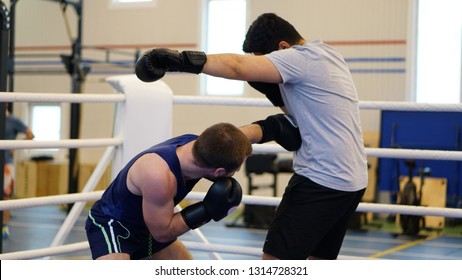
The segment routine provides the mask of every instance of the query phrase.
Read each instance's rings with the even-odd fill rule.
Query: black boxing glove
[[[195,51],[186,51],[180,52],[173,50],[162,48],[157,49],[153,49],[144,53],[142,57],[138,60],[135,66],[135,73],[140,80],[146,82],[153,82],[162,78],[166,72],[185,72],[198,74],[201,73],[207,59],[205,52]]]
[[[253,82],[248,82],[249,85],[261,93],[263,93],[272,104],[277,107],[281,107],[285,106],[285,105],[282,98],[279,86],[280,85],[275,83]]]
[[[258,124],[261,127],[263,136],[259,143],[265,143],[273,140],[284,148],[289,151],[295,151],[299,149],[302,142],[299,129],[293,123],[289,118],[289,117],[283,114],[278,114],[267,117],[265,120],[255,121],[254,124]]]
[[[207,223],[212,219],[215,221],[219,221],[225,217],[235,209],[240,203],[242,199],[242,189],[239,183],[233,178],[218,178],[212,185],[205,196],[203,201],[188,206],[181,211],[182,216],[189,228],[194,229],[199,227]]]

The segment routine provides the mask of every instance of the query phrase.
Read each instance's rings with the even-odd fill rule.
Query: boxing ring
[[[0,254],[0,260],[48,258],[55,256],[90,249],[86,241],[64,245],[63,244],[87,202],[99,199],[104,191],[94,191],[97,184],[110,164],[112,168],[112,178],[114,178],[120,168],[141,150],[172,137],[172,107],[177,104],[202,105],[250,106],[255,107],[272,107],[271,103],[263,98],[214,97],[192,96],[174,96],[168,86],[162,80],[151,84],[142,83],[133,74],[108,78],[107,82],[114,88],[114,94],[75,94],[19,93],[0,93],[0,102],[58,102],[81,103],[114,103],[116,107],[113,138],[79,139],[51,141],[0,140],[0,149],[30,149],[107,147],[96,167],[80,193],[0,201],[0,211],[23,208],[74,203],[67,216],[51,244],[46,248]],[[462,209],[370,203],[361,202],[356,212],[379,213],[462,218]],[[462,161],[462,151],[372,148],[366,148],[367,157],[409,159],[421,159]],[[405,102],[363,102],[359,104],[361,110],[374,110],[462,112],[462,104],[429,104]],[[222,259],[218,253],[224,253],[257,256],[261,256],[261,248],[255,248],[215,244],[209,242],[199,229],[191,230],[202,242],[183,241],[188,249],[210,253],[213,259]],[[282,198],[250,195],[243,195],[242,204],[248,204],[277,206]],[[277,144],[255,144],[253,148],[253,154],[268,153],[289,153]],[[150,123],[151,130],[143,130],[144,125],[129,125],[135,123],[139,124],[139,119],[162,119],[162,122]],[[202,200],[206,193],[193,191],[185,198],[189,200]],[[340,259],[352,259],[357,258],[350,256],[339,256]]]

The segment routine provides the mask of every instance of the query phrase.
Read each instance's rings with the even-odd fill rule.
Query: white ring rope
[[[51,255],[60,255],[89,249],[89,245],[87,241],[81,242],[71,244],[53,247],[53,246],[46,248],[7,253],[0,255],[0,259],[3,260],[34,259],[44,257]],[[182,241],[187,248],[191,250],[209,252],[215,252],[237,254],[260,257],[262,253],[261,248],[255,248],[227,245],[221,245],[217,244],[188,241]]]
[[[122,144],[123,140],[122,138],[100,138],[96,139],[68,139],[52,141],[26,140],[0,140],[0,149],[14,149],[47,148],[79,148],[109,146],[118,146]]]
[[[60,93],[22,93],[0,92],[0,102],[28,102],[51,103],[58,103],[62,102],[75,103],[99,103],[120,102],[124,102],[126,98],[124,94],[82,94]]]
[[[70,139],[54,141],[6,140],[0,140],[0,149],[18,149],[41,148],[77,148],[109,146],[118,146],[122,144],[123,140],[120,138],[103,138],[99,139]],[[418,159],[443,160],[462,161],[462,151],[446,151],[430,150],[408,149],[375,148],[365,148],[367,156],[371,157],[392,158]],[[277,144],[253,144],[253,154],[272,153],[291,153]]]
[[[50,205],[67,204],[77,202],[95,201],[99,199],[104,191],[96,191],[92,192],[67,194],[47,196],[30,198],[26,198],[7,200],[0,200],[0,211],[6,210],[19,209],[23,208],[45,206]]]
[[[462,112],[462,103],[452,103],[448,104],[444,103],[417,103],[413,102],[381,101],[360,101],[359,104],[360,109],[367,110],[380,110],[403,111],[414,111],[437,112]]]
[[[54,141],[7,140],[0,140],[0,149],[19,149],[42,148],[77,148],[109,146],[117,146],[121,145],[123,141],[122,138],[103,138],[99,139],[69,139]],[[462,151],[446,151],[430,150],[408,149],[375,148],[365,148],[366,152],[369,157],[394,158],[419,159],[442,160],[462,161]],[[268,153],[290,153],[286,150],[277,144],[253,144],[253,153],[257,154]]]
[[[203,243],[198,242],[182,241],[187,248],[191,250],[209,252],[217,252],[235,254],[245,255],[257,257],[261,257],[262,253],[262,248],[250,247],[246,247],[231,245],[209,244],[205,247]],[[371,259],[366,257],[356,257],[339,255],[337,259],[356,259],[360,260]]]
[[[399,102],[369,101],[360,101],[359,104],[360,109],[375,110],[411,111],[427,111],[450,112],[462,112],[462,104],[458,103],[447,104],[443,103],[436,104],[432,103]],[[218,105],[241,106],[271,107],[273,106],[267,99],[263,98],[228,97],[191,96],[174,95],[173,100],[174,104],[197,105]]]
[[[462,161],[462,151],[452,151],[432,150],[410,149],[403,149],[381,148],[365,148],[366,153],[369,157],[392,158],[417,159],[447,160],[458,161]],[[275,144],[253,144],[253,153],[257,154],[268,153],[288,153],[288,151],[283,148],[279,145]]]
[[[174,95],[173,98],[173,104],[194,105],[216,105],[239,106],[265,107],[271,107],[272,105],[267,99],[263,98],[254,98],[232,97],[220,97],[198,96],[188,96]]]
[[[51,255],[58,255],[82,251],[89,249],[89,244],[85,241],[72,244],[53,247],[16,252],[6,253],[0,255],[0,259],[3,260],[32,259],[39,258]],[[201,242],[183,241],[184,245],[190,250],[210,252],[216,252],[246,255],[260,257],[262,253],[260,248],[253,248],[237,246],[225,245],[221,245],[209,243],[205,244]]]
[[[89,249],[89,245],[87,241],[84,241],[71,244],[53,247],[15,252],[0,254],[0,260],[18,260],[35,259],[53,255],[60,255],[82,251]],[[185,246],[190,250],[197,251],[212,252],[216,252],[252,256],[257,257],[261,257],[262,253],[262,248],[228,245],[223,245],[210,243],[206,244],[200,242],[186,241],[182,241]],[[370,258],[366,258],[347,256],[339,255],[337,259],[372,259]]]
[[[23,260],[39,258],[48,256],[53,255],[53,256],[77,252],[86,250],[90,247],[87,241],[80,242],[66,245],[64,245],[55,247],[51,247],[38,249],[29,250],[14,252],[0,254],[0,260]]]
[[[462,209],[454,208],[448,208],[402,205],[390,204],[360,203],[357,209],[358,212],[387,213],[411,215],[430,216],[441,216],[455,218],[462,218]],[[94,191],[94,192],[70,194],[58,195],[34,198],[29,198],[0,201],[0,210],[13,209],[51,205],[64,204],[76,202],[90,201],[94,201],[100,198],[103,192],[104,191]],[[281,197],[273,197],[246,195],[243,195],[242,204],[250,204],[275,206],[279,205]],[[204,192],[190,192],[186,198],[190,200],[202,200],[205,194]]]
[[[22,93],[0,92],[0,102],[70,102],[74,103],[95,102],[121,102],[125,101],[125,94],[92,94],[48,93]],[[415,111],[427,111],[450,112],[462,112],[462,103],[453,103],[449,104],[441,103],[436,104],[432,103],[423,103],[392,101],[360,101],[359,104],[360,109],[375,110]],[[272,107],[272,104],[265,98],[226,97],[191,96],[173,95],[173,104],[206,105],[218,105],[241,106]]]
[[[437,160],[441,160],[462,161],[462,151],[448,151],[430,150],[408,149],[403,149],[381,148],[365,148],[367,155],[371,157],[392,158],[427,159]]]

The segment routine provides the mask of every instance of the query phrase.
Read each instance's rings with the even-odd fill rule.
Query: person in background
[[[18,135],[24,134],[24,139],[31,140],[35,137],[32,131],[22,120],[15,116],[9,111],[8,106],[6,106],[5,115],[6,113],[5,140],[13,140],[17,139]],[[3,199],[5,200],[13,198],[14,193],[15,171],[14,157],[13,150],[6,150],[5,153],[4,181]],[[9,231],[8,224],[10,219],[11,213],[8,209],[3,212],[3,217],[2,234],[3,238],[9,238]]]

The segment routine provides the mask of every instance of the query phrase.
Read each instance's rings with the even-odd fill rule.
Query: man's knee
[[[192,260],[192,256],[190,253],[181,241],[177,240],[165,248],[153,254],[153,259],[160,260]]]
[[[278,258],[277,258],[272,255],[267,253],[263,253],[262,258],[264,260],[278,260]]]

